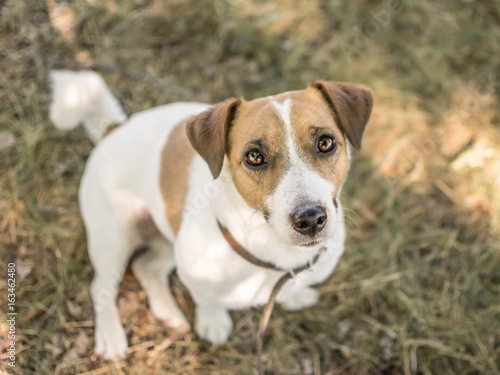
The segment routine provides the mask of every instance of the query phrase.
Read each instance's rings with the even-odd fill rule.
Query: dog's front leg
[[[232,330],[233,324],[228,309],[241,299],[234,296],[234,287],[239,281],[240,270],[235,268],[231,260],[234,255],[218,228],[209,206],[205,209],[183,221],[177,237],[174,250],[178,276],[189,291],[196,305],[195,312],[195,330],[199,337],[215,344],[221,344],[226,342]]]
[[[205,339],[214,344],[222,344],[226,342],[232,330],[233,324],[232,319],[227,309],[221,307],[210,305],[197,304],[195,317],[196,321],[196,332],[201,338]]]

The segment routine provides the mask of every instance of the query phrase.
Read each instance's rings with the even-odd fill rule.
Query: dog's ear
[[[349,140],[355,149],[359,150],[361,146],[362,135],[371,113],[373,105],[373,97],[372,90],[366,86],[342,82],[336,82],[317,80],[310,85],[319,90],[322,94],[335,114],[338,124]]]
[[[188,120],[186,129],[189,140],[194,148],[203,158],[207,163],[215,180],[219,176],[222,169],[226,148],[226,142],[230,124],[234,116],[236,109],[240,102],[240,99],[232,98],[218,104],[202,113]]]

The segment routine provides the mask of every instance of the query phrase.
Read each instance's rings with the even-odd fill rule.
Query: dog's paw
[[[121,325],[119,321],[107,322],[109,324],[101,324],[97,323],[95,333],[95,350],[96,354],[101,355],[106,359],[115,361],[119,361],[125,358],[128,345],[126,335],[122,325]]]
[[[163,320],[166,327],[174,331],[179,334],[184,334],[188,333],[191,329],[190,325],[189,324],[185,318],[182,313],[180,315],[176,316],[171,316]]]
[[[196,315],[196,333],[202,338],[214,344],[222,344],[226,342],[232,330],[233,324],[231,317],[227,310],[218,308],[197,306]]]
[[[284,309],[289,310],[299,310],[310,307],[318,302],[319,298],[319,292],[312,288],[308,287],[302,289],[296,293],[291,295],[282,302],[281,301],[281,305]]]
[[[163,299],[159,298],[154,299],[150,299],[150,304],[151,310],[154,316],[160,320],[164,321],[165,326],[176,331],[177,332],[182,334],[190,331],[190,326],[184,315],[180,309],[176,306],[175,302],[171,301],[166,298]]]

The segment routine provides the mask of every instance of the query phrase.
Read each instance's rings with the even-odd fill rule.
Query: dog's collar
[[[262,316],[260,321],[257,339],[258,374],[263,375],[262,355],[263,339],[264,333],[268,325],[269,321],[276,299],[278,293],[282,286],[291,278],[301,272],[311,268],[318,260],[324,248],[321,248],[311,261],[303,265],[287,271],[280,268],[271,263],[260,260],[251,254],[239,244],[226,227],[225,227],[217,220],[218,225],[224,237],[232,249],[244,259],[253,264],[260,267],[277,271],[286,272],[276,283],[273,288],[269,299],[264,308]]]
[[[269,262],[261,260],[254,256],[250,253],[242,246],[238,242],[232,235],[228,229],[224,226],[217,220],[218,225],[225,239],[233,250],[239,255],[250,263],[251,263],[259,267],[273,270],[283,272],[288,272],[292,274],[292,276],[297,274],[312,267],[318,260],[323,248],[313,257],[311,261],[301,266],[295,268],[291,270],[286,270],[279,267]]]

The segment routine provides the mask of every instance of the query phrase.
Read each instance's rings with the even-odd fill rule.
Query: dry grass
[[[500,11],[495,0],[424,2],[407,0],[384,21],[380,12],[390,9],[390,1],[279,1],[273,4],[255,0],[180,1],[131,0],[115,1],[78,0],[69,4],[59,1],[11,0],[0,6],[0,235],[1,275],[5,275],[7,261],[16,261],[18,272],[18,374],[148,373],[217,374],[254,373],[256,333],[260,310],[235,312],[235,330],[227,344],[214,349],[191,333],[181,338],[171,337],[149,313],[144,295],[131,275],[126,277],[120,291],[119,305],[131,346],[127,362],[109,364],[93,356],[93,313],[88,288],[92,275],[76,200],[78,183],[92,146],[81,130],[66,134],[54,130],[46,117],[49,98],[47,75],[51,68],[91,68],[102,73],[129,113],[179,99],[215,102],[232,95],[250,98],[303,87],[306,82],[319,78],[362,82],[374,87],[377,105],[364,142],[364,150],[357,154],[343,197],[349,224],[347,251],[333,276],[320,287],[321,303],[297,314],[275,310],[268,331],[264,358],[267,368],[277,374],[499,374],[500,368],[500,141],[499,87],[496,72],[500,71]],[[192,320],[192,304],[177,280],[173,286],[183,310]],[[5,309],[1,307],[0,348],[7,349]],[[1,277],[1,291],[6,290],[5,276]],[[3,291],[0,306],[7,305]]]

